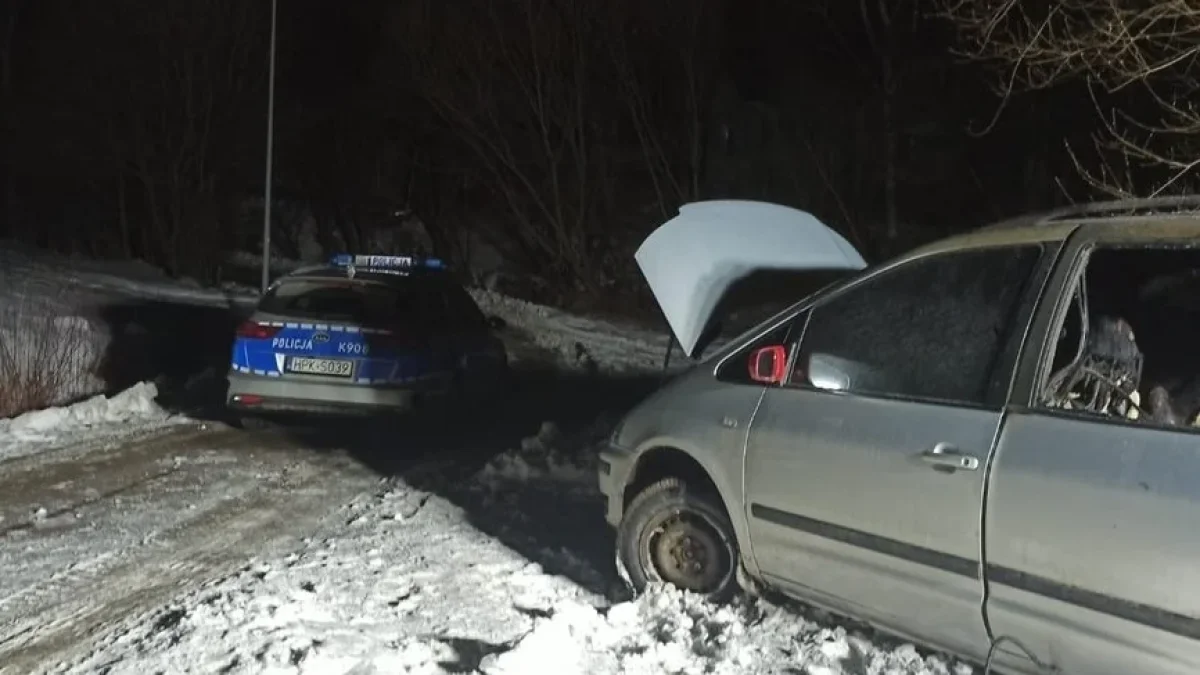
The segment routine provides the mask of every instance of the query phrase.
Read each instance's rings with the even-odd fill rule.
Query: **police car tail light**
[[[281,329],[281,327],[265,325],[253,321],[247,320],[240,324],[237,330],[237,337],[251,339],[268,339],[274,337]]]

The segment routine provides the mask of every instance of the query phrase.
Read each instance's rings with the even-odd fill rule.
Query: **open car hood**
[[[867,264],[857,250],[841,236],[807,212],[772,203],[734,200],[693,202],[682,206],[677,216],[667,221],[648,236],[636,252],[635,259],[676,339],[690,359],[721,298],[735,281],[761,270],[860,270]]]

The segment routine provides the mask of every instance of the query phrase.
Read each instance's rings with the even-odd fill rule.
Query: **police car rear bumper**
[[[358,414],[403,412],[413,410],[428,399],[447,392],[444,382],[440,387],[436,382],[401,388],[318,382],[298,382],[232,372],[228,374],[229,387],[225,402],[228,408],[244,412],[281,413]]]

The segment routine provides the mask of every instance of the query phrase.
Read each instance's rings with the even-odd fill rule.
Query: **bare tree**
[[[916,46],[925,34],[919,0],[859,0],[853,3],[842,0],[819,0],[805,4],[809,19],[828,30],[830,49],[841,62],[853,64],[853,70],[873,94],[874,115],[882,142],[881,178],[885,231],[888,241],[899,237],[900,150],[905,136],[903,97],[918,77],[929,77],[921,68]],[[851,21],[861,29],[866,41],[859,41],[847,33],[845,26]]]
[[[57,162],[69,162],[117,209],[117,228],[96,227],[105,214],[92,214],[92,222],[71,239],[88,237],[93,246],[126,255],[139,255],[178,274],[205,274],[224,241],[218,193],[246,161],[258,166],[262,154],[246,152],[261,143],[266,96],[260,97],[265,79],[264,14],[261,4],[227,0],[115,0],[102,5],[78,0],[61,0],[52,6],[61,25],[61,39],[76,44],[71,51],[40,44],[39,59],[59,77],[42,103],[56,135],[46,151],[57,153]]]
[[[505,227],[531,264],[580,287],[596,284],[602,277],[588,244],[596,228],[598,211],[591,187],[596,181],[596,136],[604,131],[593,124],[595,106],[604,105],[591,86],[594,27],[590,14],[596,5],[582,0],[516,0],[452,3],[429,0],[425,3],[412,3],[397,29],[408,48],[417,85],[430,103],[477,158],[494,191],[504,200],[511,221]]]
[[[234,147],[247,112],[262,106],[249,107],[251,92],[259,92],[263,66],[251,58],[260,52],[255,38],[260,12],[253,4],[231,0],[159,0],[130,8],[141,16],[126,19],[146,27],[132,35],[157,68],[145,71],[146,80],[130,80],[129,98],[149,104],[129,108],[114,125],[115,149],[142,188],[145,211],[153,226],[143,230],[151,238],[144,243],[173,271],[194,273],[203,269],[220,244],[217,216],[218,167],[229,166]]]
[[[1190,190],[1196,187],[1196,170],[1200,163],[1200,111],[1195,94],[1200,77],[1193,64],[1200,49],[1200,0],[939,0],[941,14],[954,22],[966,43],[962,55],[994,66],[998,75],[995,85],[1002,101],[997,117],[1018,91],[1046,89],[1070,83],[1082,83],[1100,124],[1092,140],[1095,157],[1088,161],[1075,148],[1067,147],[1081,176],[1095,189],[1117,196]]]
[[[614,78],[614,91],[623,105],[636,138],[642,167],[652,185],[660,216],[670,216],[679,205],[701,198],[707,119],[710,114],[720,23],[724,3],[719,0],[678,0],[649,3],[628,1],[608,3],[609,35],[606,40]]]

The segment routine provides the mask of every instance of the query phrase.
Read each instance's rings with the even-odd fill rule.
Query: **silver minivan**
[[[998,670],[1015,673],[1200,673],[1200,356],[1200,197],[1088,204],[1014,219],[929,245],[870,268],[846,241],[807,213],[772,204],[726,201],[689,204],[645,241],[636,258],[678,341],[695,363],[623,417],[600,455],[598,480],[616,533],[618,569],[636,591],[662,581],[717,599],[769,588]],[[757,269],[845,269],[847,278],[796,303],[706,356],[700,353],[720,296],[735,280]]]

